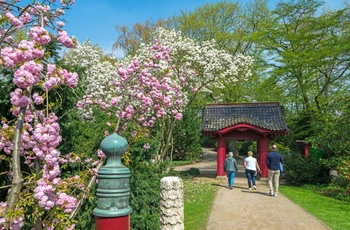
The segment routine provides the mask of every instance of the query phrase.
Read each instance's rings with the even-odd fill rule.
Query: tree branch
[[[87,187],[83,192],[80,197],[77,203],[76,207],[73,211],[70,216],[70,219],[74,219],[79,211],[84,201],[86,196],[90,191],[96,179],[97,175],[94,175],[90,180]],[[102,166],[104,164],[104,160],[100,160],[102,161],[97,165],[96,169],[99,170]]]

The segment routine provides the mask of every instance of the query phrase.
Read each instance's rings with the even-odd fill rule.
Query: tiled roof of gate
[[[278,102],[267,102],[263,103],[246,103],[224,104],[208,104],[202,111],[202,115],[203,121],[201,131],[217,131],[238,124],[242,123],[246,123],[252,125],[265,129],[273,131],[287,131],[288,129],[285,122],[284,115],[284,108],[280,106]]]

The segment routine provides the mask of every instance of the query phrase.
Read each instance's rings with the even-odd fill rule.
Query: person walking
[[[232,189],[234,182],[235,173],[238,171],[238,167],[236,159],[233,158],[233,153],[231,152],[229,152],[229,156],[225,159],[224,168],[224,172],[225,170],[228,180],[228,184],[230,189]]]
[[[247,156],[244,160],[245,174],[247,178],[248,182],[248,189],[251,190],[253,185],[253,189],[256,189],[256,181],[255,177],[258,172],[260,172],[260,168],[257,162],[256,158],[253,157],[253,153],[252,151],[248,151],[248,158]]]
[[[268,152],[266,159],[266,164],[268,168],[268,173],[269,195],[272,196],[277,196],[279,187],[280,168],[280,164],[284,165],[283,164],[283,159],[281,155],[277,150],[277,146],[276,145],[272,145],[272,151]]]

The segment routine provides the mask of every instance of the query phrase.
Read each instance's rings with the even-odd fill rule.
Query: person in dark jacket
[[[229,188],[232,189],[234,182],[235,173],[238,171],[238,167],[237,162],[233,157],[233,153],[231,152],[229,152],[229,156],[225,159],[224,168],[224,172],[225,170],[228,180]]]
[[[277,196],[278,191],[279,187],[280,167],[280,163],[283,164],[283,159],[281,155],[277,150],[277,146],[276,145],[272,145],[272,151],[268,152],[266,159],[266,164],[268,168],[268,177],[269,191],[269,195],[272,196]]]

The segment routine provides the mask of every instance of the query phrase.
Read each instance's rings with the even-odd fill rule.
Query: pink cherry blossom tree
[[[0,7],[0,63],[1,67],[9,70],[14,73],[12,77],[16,88],[11,94],[12,114],[16,119],[12,122],[2,118],[0,133],[0,151],[4,152],[6,157],[10,159],[11,170],[8,174],[11,179],[11,184],[6,202],[0,202],[0,229],[21,229],[24,225],[25,218],[31,219],[33,223],[26,223],[33,229],[54,229],[56,225],[70,230],[75,227],[69,215],[77,208],[77,199],[72,190],[85,189],[81,179],[78,175],[68,178],[61,178],[61,164],[80,161],[80,156],[62,156],[57,148],[61,140],[59,120],[54,112],[50,110],[48,98],[50,91],[64,85],[74,89],[78,83],[78,74],[70,72],[50,62],[49,57],[45,48],[50,42],[58,42],[69,48],[75,47],[77,43],[75,39],[68,36],[67,32],[63,30],[64,23],[60,20],[68,6],[73,5],[74,0],[49,1],[43,0],[41,4],[37,1],[26,1],[26,5],[18,1],[10,1],[0,0]],[[24,163],[29,170],[24,178],[22,173],[21,163]],[[23,35],[27,30],[27,34]]]

